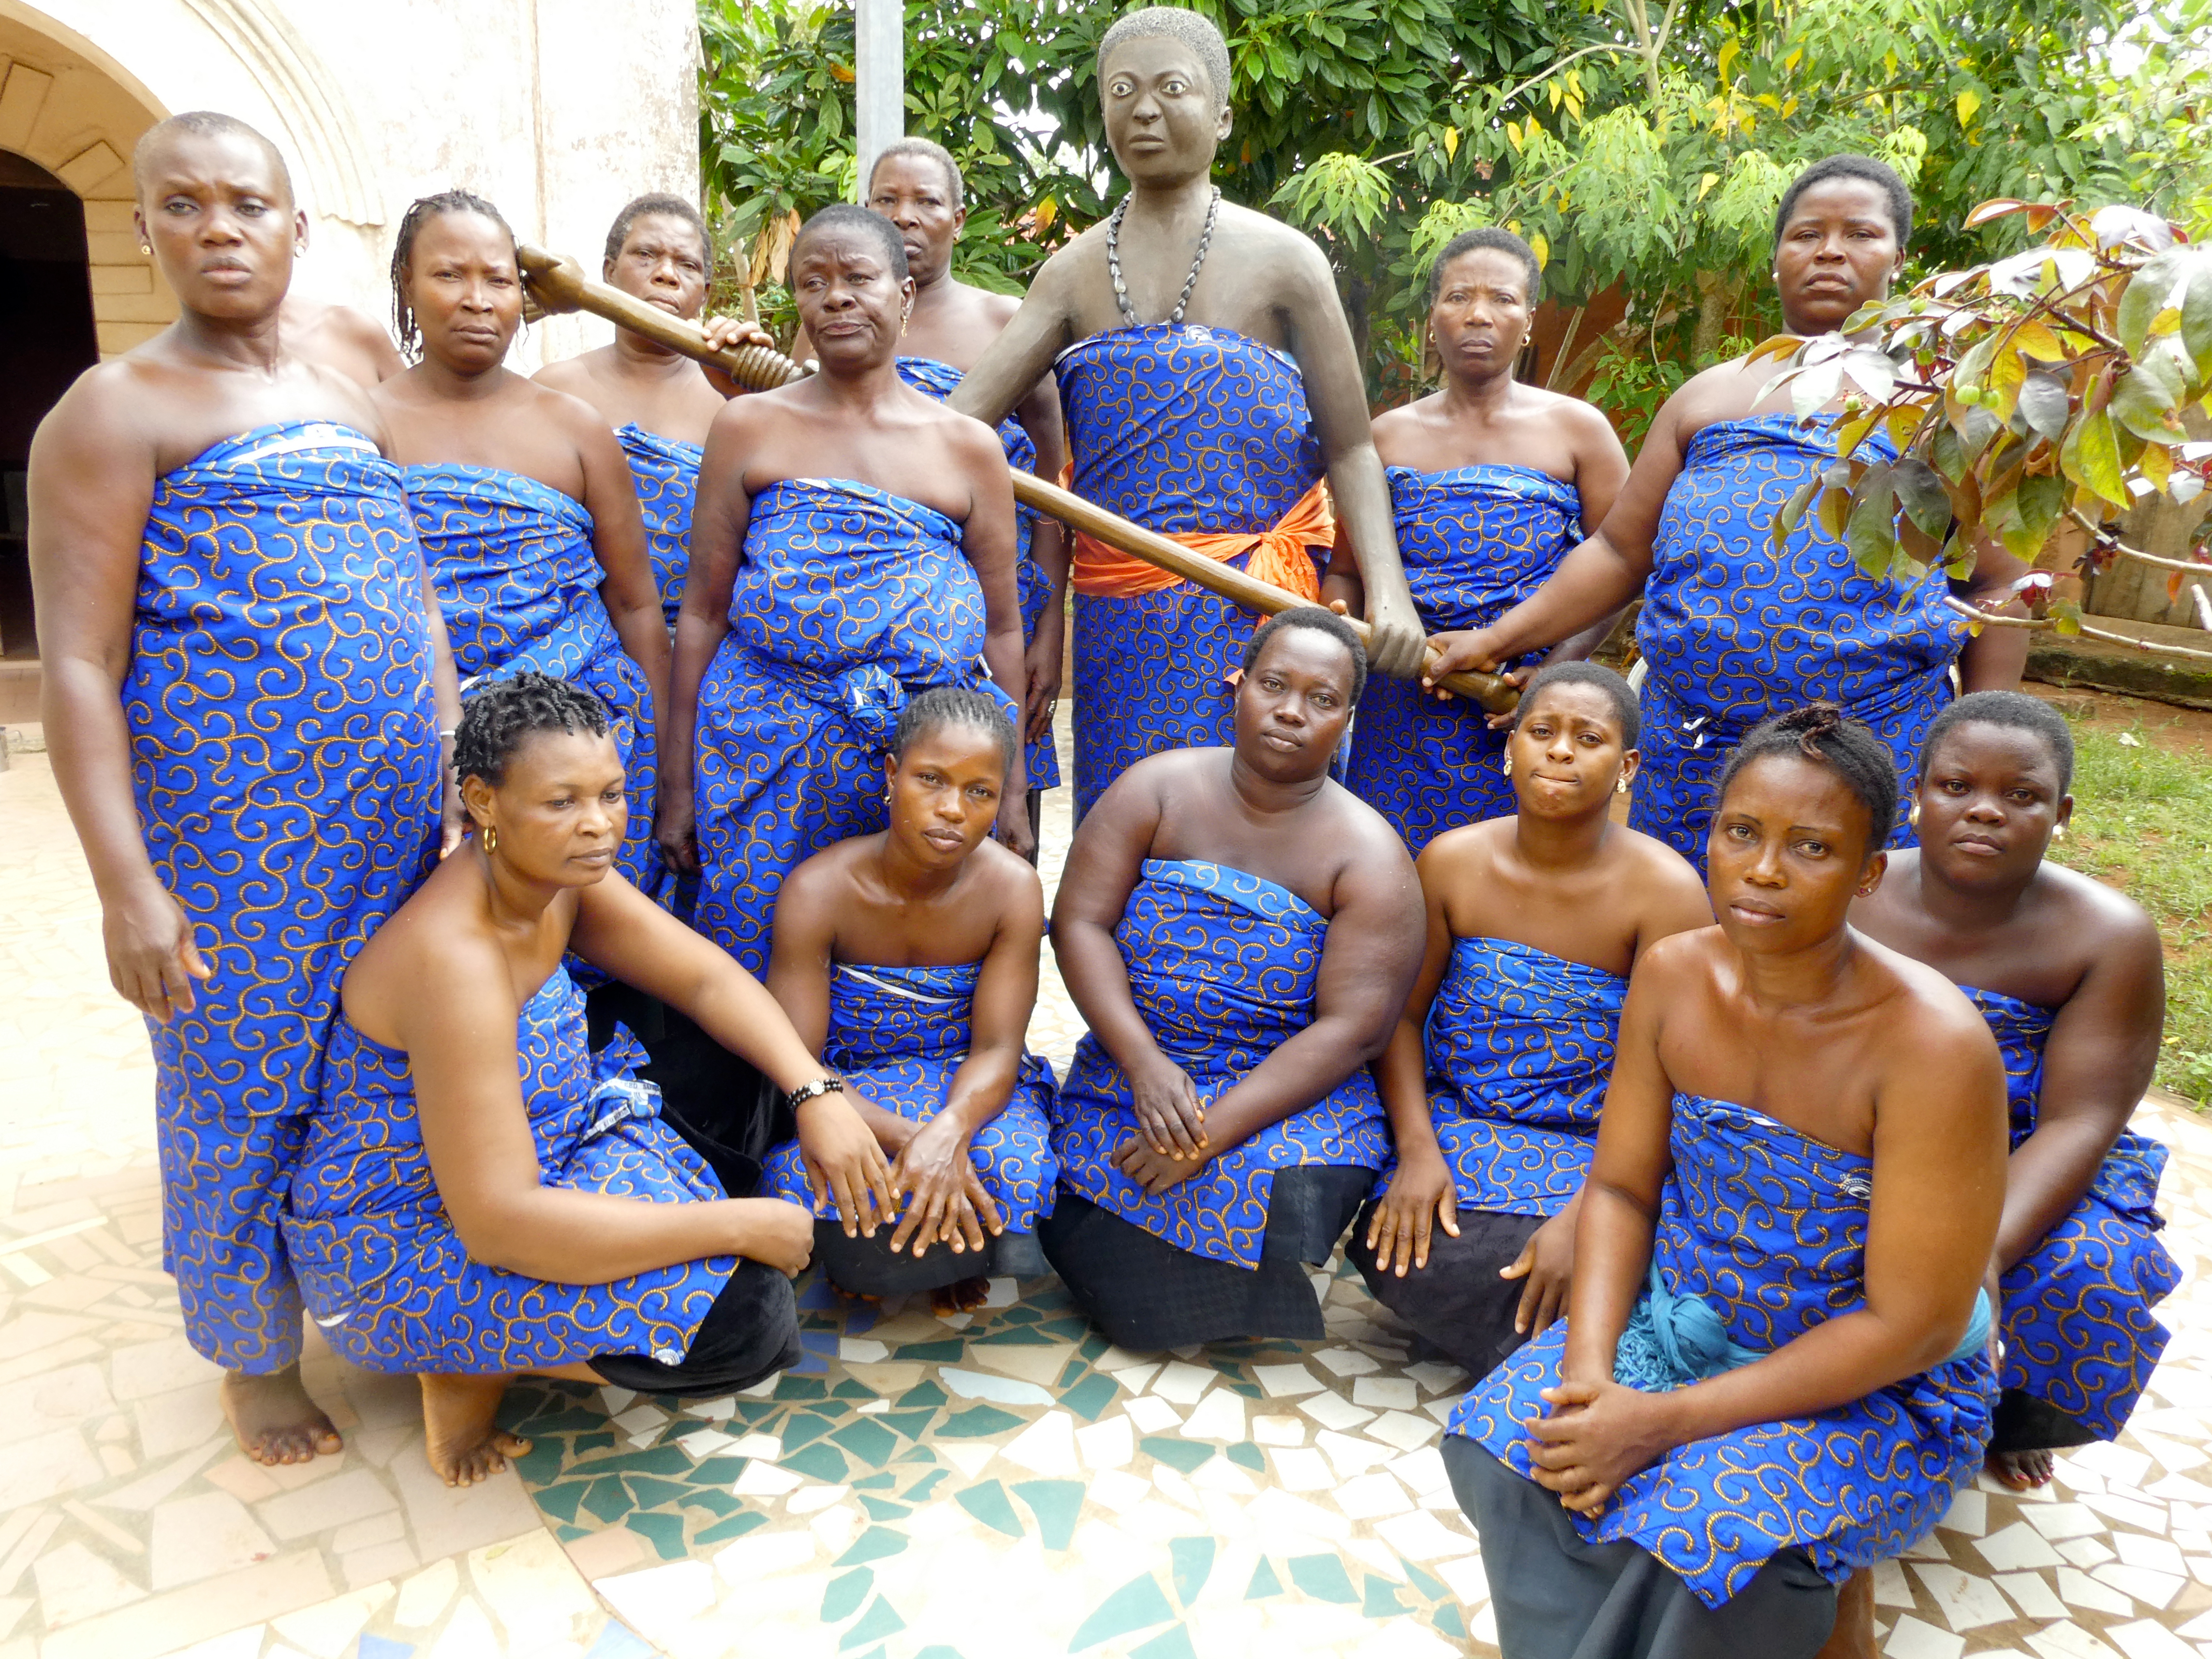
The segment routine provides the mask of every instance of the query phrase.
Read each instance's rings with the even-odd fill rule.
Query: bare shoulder
[[[1869,971],[1878,976],[1878,989],[1889,991],[1883,1011],[1885,1053],[1894,1075],[1909,1074],[1913,1067],[1955,1060],[1960,1042],[1996,1053],[1986,1020],[1956,985],[1942,973],[1854,929],[1851,933]]]
[[[1018,920],[1025,915],[1042,920],[1043,908],[1042,881],[1038,871],[1025,860],[994,840],[985,840],[971,856],[969,869],[975,880],[977,893],[998,907],[1002,916]]]
[[[1634,876],[1640,888],[1657,896],[1707,902],[1707,888],[1693,866],[1677,851],[1656,838],[1624,826],[1615,826],[1613,839],[1616,856]]]
[[[1313,238],[1273,216],[1224,201],[1223,218],[1235,228],[1238,240],[1253,250],[1279,253],[1285,261],[1280,269],[1287,284],[1280,298],[1310,297],[1324,289],[1334,304],[1337,295],[1334,274],[1325,254]]]
[[[581,398],[542,380],[514,375],[505,391],[530,417],[545,421],[574,439],[582,447],[601,438],[611,441],[611,431],[595,407]]]
[[[544,364],[531,379],[538,386],[576,396],[581,396],[583,388],[589,386],[594,380],[592,361],[596,353],[586,353]]]
[[[2150,963],[2162,962],[2161,945],[2155,924],[2142,907],[2122,892],[2080,872],[2045,860],[2038,872],[2034,888],[2057,919],[2051,931],[2084,957],[2110,962],[2116,957]]]
[[[75,458],[92,447],[108,448],[119,443],[144,447],[150,458],[151,444],[142,422],[152,387],[147,363],[138,357],[147,348],[143,347],[83,371],[39,423],[36,447],[48,459]]]
[[[1632,988],[1641,990],[1644,997],[1673,997],[1692,988],[1710,986],[1727,945],[1722,931],[1717,925],[1674,933],[1655,943],[1638,955],[1632,969]]]
[[[1532,397],[1531,410],[1582,441],[1601,442],[1617,448],[1620,441],[1610,420],[1595,405],[1583,399],[1542,387],[1523,387]]]
[[[1023,302],[1020,297],[977,287],[972,284],[963,284],[976,296],[975,302],[978,313],[994,327],[1002,328],[1019,312]]]
[[[1371,430],[1379,450],[1387,450],[1388,446],[1399,440],[1413,438],[1431,416],[1432,407],[1442,397],[1442,392],[1433,392],[1378,415],[1372,419]],[[1389,457],[1386,452],[1382,457],[1387,464]]]
[[[1447,831],[1431,840],[1414,860],[1425,888],[1436,884],[1454,885],[1486,874],[1493,866],[1504,836],[1510,833],[1512,819],[1501,818],[1466,824]]]
[[[402,1007],[459,1006],[477,1002],[483,984],[507,985],[510,976],[505,957],[491,931],[481,924],[482,901],[459,858],[441,866],[397,913],[367,941],[344,977],[343,990],[349,1010],[382,1012],[387,1026],[400,1018]]]
[[[1332,837],[1344,855],[1345,871],[1399,876],[1413,874],[1413,860],[1399,833],[1379,811],[1334,780],[1328,779],[1310,809],[1324,815]]]

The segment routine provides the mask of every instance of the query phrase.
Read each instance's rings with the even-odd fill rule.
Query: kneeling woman
[[[892,1164],[892,1184],[906,1206],[895,1230],[866,1237],[831,1218],[831,1195],[796,1141],[780,1148],[769,1163],[770,1190],[817,1213],[817,1247],[830,1277],[844,1290],[866,1297],[950,1289],[939,1301],[951,1310],[976,1304],[988,1275],[1035,1276],[1047,1270],[1035,1236],[1038,1215],[1051,1207],[1058,1167],[1048,1143],[1053,1073],[1023,1042],[1036,997],[1043,923],[1041,884],[1032,866],[989,839],[1015,762],[1015,730],[997,701],[979,691],[941,686],[924,692],[902,711],[887,763],[889,828],[843,842],[804,863],[785,881],[777,902],[769,985],[799,1034],[866,1095],[861,1114]]]
[[[1048,1257],[1079,1304],[1117,1345],[1144,1352],[1238,1337],[1321,1338],[1324,1321],[1302,1263],[1325,1262],[1389,1156],[1384,1114],[1368,1067],[1389,1040],[1421,958],[1419,887],[1401,841],[1381,816],[1332,780],[1328,771],[1366,679],[1363,649],[1341,617],[1301,606],[1261,626],[1247,647],[1235,700],[1235,746],[1168,750],[1129,766],[1079,823],[1054,913],[1054,945],[1071,996],[1088,1024],[1053,1114],[1063,1192],[1041,1232]]]
[[[624,775],[605,705],[581,687],[528,672],[485,687],[469,701],[457,735],[455,762],[476,843],[444,863],[363,949],[345,977],[316,1111],[290,1191],[283,1235],[309,1310],[337,1352],[366,1369],[421,1372],[431,1464],[449,1483],[465,1484],[495,1470],[522,1444],[494,1431],[493,1416],[509,1374],[535,1370],[678,1395],[725,1393],[790,1364],[799,1356],[790,1275],[807,1262],[812,1229],[805,1212],[776,1200],[728,1196],[712,1164],[735,1165],[714,1140],[695,1151],[659,1115],[657,1091],[628,1074],[642,1055],[624,1033],[597,1056],[588,1049],[582,998],[562,965],[564,951],[679,1009],[794,1097],[806,1156],[856,1211],[889,1212],[889,1169],[857,1112],[758,982],[644,897],[611,867],[625,830]]]
[[[2071,814],[2072,737],[2050,706],[2021,693],[1990,690],[1960,698],[1936,719],[1924,751],[1913,810],[1921,848],[1897,854],[1882,889],[1854,907],[1854,921],[1875,939],[1936,969],[1961,987],[1989,1022],[2004,1057],[2010,1103],[2012,1156],[1992,1271],[2002,1277],[2002,1389],[1990,1448],[1990,1472],[2015,1488],[2044,1485],[2052,1475],[2051,1449],[2118,1437],[2169,1339],[2150,1309],[2179,1285],[2179,1269],[2155,1233],[2163,1224],[2154,1206],[2167,1149],[2126,1127],[2154,1073],[2165,1006],[2160,947],[2154,923],[2133,901],[2093,879],[2044,861],[2050,841]]]
[[[1755,726],[1724,771],[1707,849],[1716,927],[1662,940],[1636,965],[1580,1223],[1568,1321],[1529,1343],[1470,1392],[1450,1419],[1444,1455],[1456,1492],[1480,1529],[1503,1647],[1518,1659],[1732,1654],[1803,1659],[1821,1649],[1838,1618],[1836,1583],[1921,1538],[1978,1467],[1990,1425],[1987,1299],[1978,1294],[2004,1197],[2004,1087],[1996,1047],[1971,1005],[1938,973],[1857,935],[1845,923],[1851,898],[1879,884],[1897,785],[1889,752],[1869,729],[1820,704]]]
[[[1571,660],[1540,670],[1522,696],[1504,755],[1518,814],[1446,831],[1416,861],[1429,919],[1425,967],[1376,1075],[1392,1122],[1398,1164],[1347,1248],[1376,1297],[1457,1364],[1480,1377],[1563,1311],[1573,1261],[1575,1229],[1632,963],[1662,938],[1711,924],[1703,886],[1690,864],[1662,843],[1611,822],[1608,807],[1635,775],[1639,734],[1635,696],[1620,676],[1600,665]]]

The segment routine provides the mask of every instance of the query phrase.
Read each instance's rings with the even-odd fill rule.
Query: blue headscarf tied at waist
[[[578,1138],[580,1143],[596,1139],[624,1121],[644,1122],[660,1115],[661,1092],[657,1084],[632,1076],[630,1068],[650,1064],[650,1056],[627,1026],[617,1022],[609,1042],[592,1056],[594,1083],[586,1104],[587,1126]]]
[[[1669,1291],[1655,1261],[1644,1294],[1638,1298],[1616,1347],[1614,1381],[1646,1392],[1667,1392],[1743,1367],[1766,1356],[1733,1341],[1719,1313],[1698,1297]],[[1945,1363],[1967,1358],[1987,1346],[1993,1317],[1986,1290],[1978,1291],[1966,1332]]]

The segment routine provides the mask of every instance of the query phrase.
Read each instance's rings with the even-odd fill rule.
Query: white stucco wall
[[[0,127],[19,64],[45,106],[40,141],[48,153],[77,155],[102,141],[124,157],[148,119],[188,107],[233,112],[266,132],[285,150],[313,229],[297,281],[302,291],[385,318],[391,309],[387,269],[398,220],[410,199],[458,185],[493,200],[522,237],[595,263],[609,220],[629,197],[648,189],[697,193],[696,25],[690,0],[0,0]],[[569,318],[532,328],[513,361],[523,369],[599,342],[608,331],[594,319]],[[129,175],[111,167],[82,188],[102,233],[113,236]],[[92,93],[103,73],[116,93],[98,120],[56,94],[70,83]],[[70,59],[76,79],[45,82],[48,59]],[[135,131],[114,131],[135,106],[148,111]],[[141,309],[157,311],[167,300],[149,283]]]

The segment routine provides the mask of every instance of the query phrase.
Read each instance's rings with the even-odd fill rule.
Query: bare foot
[[[2048,1486],[2055,1473],[2054,1454],[2048,1449],[2031,1449],[1989,1453],[1984,1462],[1988,1473],[2002,1484],[2017,1492]]]
[[[982,1306],[988,1296],[989,1279],[978,1275],[933,1289],[931,1293],[933,1313],[939,1316],[971,1311]]]
[[[1829,1638],[1814,1659],[1875,1659],[1873,1581],[1870,1569],[1859,1569],[1838,1587],[1836,1620]]]
[[[331,1419],[305,1391],[296,1362],[281,1371],[258,1375],[226,1371],[221,1392],[222,1405],[243,1452],[263,1465],[293,1464],[341,1451],[343,1443]]]
[[[418,1378],[422,1394],[428,1459],[433,1469],[448,1486],[468,1486],[505,1469],[507,1458],[528,1452],[531,1443],[495,1428],[495,1416],[509,1380],[507,1375],[422,1374]]]

